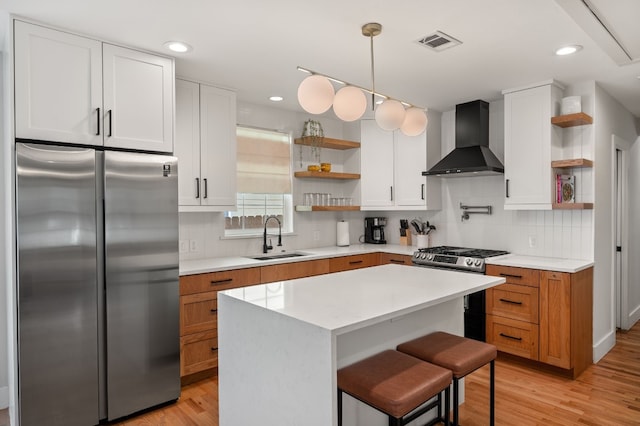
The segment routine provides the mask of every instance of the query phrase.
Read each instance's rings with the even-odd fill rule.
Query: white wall
[[[612,135],[614,134],[628,141],[636,141],[638,136],[635,118],[623,107],[599,86],[594,83],[595,101],[594,127],[595,131],[595,197],[594,218],[596,225],[594,229],[595,241],[594,259],[596,263],[594,270],[594,345],[596,349],[593,360],[599,360],[615,343],[614,282],[614,250],[615,244],[613,222],[613,160]],[[636,281],[630,280],[630,297],[628,302],[633,310],[640,304],[637,266],[631,264],[638,262],[638,244],[634,242],[629,255],[630,266]],[[637,225],[631,221],[632,234],[638,231],[633,230]],[[638,162],[631,164],[631,168],[638,168]],[[636,195],[631,199],[637,204]]]

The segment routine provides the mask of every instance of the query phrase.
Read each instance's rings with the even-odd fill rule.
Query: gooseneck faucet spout
[[[277,221],[279,229],[278,234],[278,242],[277,246],[282,246],[281,229],[281,222],[275,215],[271,215],[266,218],[264,222],[263,245],[263,253],[267,253],[268,251],[269,250],[274,248],[271,244],[267,244],[267,224],[270,219],[274,219]]]

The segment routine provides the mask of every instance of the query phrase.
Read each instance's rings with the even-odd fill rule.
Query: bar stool
[[[495,425],[495,359],[497,355],[497,348],[493,345],[443,332],[435,332],[428,335],[398,345],[396,350],[450,370],[453,375],[453,393],[454,397],[453,414],[453,425],[458,426],[458,392],[459,380],[468,374],[490,362],[490,426]]]
[[[434,425],[442,420],[442,393],[445,392],[445,406],[449,407],[449,392],[452,376],[451,371],[394,350],[387,350],[338,370],[337,374],[338,392],[338,425],[342,426],[342,404],[343,392],[348,394],[388,416],[390,426],[400,426],[408,423],[437,407],[438,416],[426,425]],[[411,414],[411,412],[437,395],[437,399]],[[445,416],[445,425],[448,426],[448,416]]]

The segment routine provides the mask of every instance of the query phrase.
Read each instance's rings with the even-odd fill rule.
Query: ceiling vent
[[[436,31],[436,32],[421,38],[416,42],[432,50],[439,52],[458,45],[462,43],[462,42],[440,31]]]

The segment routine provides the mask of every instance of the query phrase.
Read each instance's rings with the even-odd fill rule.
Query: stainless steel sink
[[[288,258],[299,257],[308,255],[307,253],[293,252],[289,253],[285,253],[269,255],[250,257],[251,259],[264,261],[269,260],[274,260]]]

